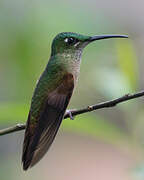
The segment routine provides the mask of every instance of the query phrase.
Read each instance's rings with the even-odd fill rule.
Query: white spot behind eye
[[[77,42],[74,46],[75,47],[79,45],[80,43],[81,42]]]
[[[67,43],[68,42],[68,38],[66,38],[63,40]]]

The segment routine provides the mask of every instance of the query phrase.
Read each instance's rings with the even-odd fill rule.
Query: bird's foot
[[[66,110],[65,115],[66,117],[68,115],[72,121],[73,119],[74,121],[74,118],[72,114],[76,109],[69,109],[71,110]]]

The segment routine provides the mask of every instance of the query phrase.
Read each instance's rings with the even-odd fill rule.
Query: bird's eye
[[[77,39],[70,37],[68,38],[67,38],[64,40],[67,44],[72,45],[70,44],[75,44],[77,41]]]

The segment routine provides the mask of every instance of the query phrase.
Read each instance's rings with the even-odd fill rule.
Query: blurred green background
[[[8,127],[17,123],[25,123],[27,119],[31,98],[36,82],[47,63],[50,55],[51,42],[57,33],[66,31],[82,33],[87,35],[120,33],[129,35],[130,39],[117,39],[105,40],[92,43],[84,50],[82,59],[81,70],[78,84],[70,104],[69,108],[81,108],[104,101],[121,96],[125,94],[138,91],[143,89],[144,81],[144,75],[143,71],[144,63],[144,53],[143,49],[144,43],[144,26],[142,18],[144,14],[144,3],[140,0],[133,2],[129,0],[114,1],[98,0],[75,0],[71,1],[63,0],[59,1],[37,0],[33,1],[23,0],[1,0],[0,3],[0,129]],[[84,114],[76,117],[74,121],[64,120],[56,139],[50,150],[43,159],[36,166],[25,173],[22,169],[21,162],[23,135],[23,131],[3,136],[0,137],[0,179],[9,180],[37,179],[63,180],[67,179],[72,180],[88,179],[111,180],[122,180],[144,179],[144,160],[143,156],[144,152],[143,146],[144,140],[144,98],[140,98],[122,104],[110,109],[97,110],[96,112]]]

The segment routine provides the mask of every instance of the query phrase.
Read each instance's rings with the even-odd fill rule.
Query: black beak
[[[89,41],[91,42],[97,40],[105,39],[114,38],[128,38],[128,36],[126,35],[97,35],[90,37]]]

